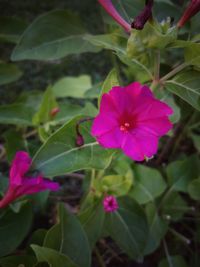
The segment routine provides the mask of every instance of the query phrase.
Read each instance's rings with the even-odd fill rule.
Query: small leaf
[[[118,86],[119,86],[119,82],[117,73],[116,69],[112,69],[109,73],[104,82],[102,88],[101,93],[98,99],[98,105],[100,106],[101,99],[103,94],[108,92],[113,88],[111,87]]]
[[[42,247],[35,245],[33,245],[31,246],[34,251],[39,262],[46,262],[48,263],[50,267],[79,267],[71,261],[68,257],[60,253],[55,250],[48,248]]]
[[[44,242],[44,246],[50,248],[54,249],[67,256],[75,263],[79,266],[85,267],[89,267],[90,265],[91,258],[89,244],[85,233],[76,217],[68,212],[63,205],[60,205],[59,210],[59,224],[55,225],[49,230],[47,234]]]
[[[11,64],[5,63],[0,62],[0,85],[2,85],[10,83],[16,81],[22,76],[22,72],[15,64]]]
[[[89,75],[80,75],[82,76],[74,77],[70,77],[72,76],[65,77],[59,80],[53,85],[52,90],[55,96],[61,98],[67,97],[80,98],[84,98],[84,94],[92,87],[91,78]]]
[[[99,50],[84,38],[87,34],[78,16],[66,10],[56,10],[47,13],[38,17],[25,31],[16,47],[13,52],[11,58],[15,61],[27,59],[38,60],[53,60],[61,58],[71,54],[77,54],[85,52],[96,52]]]
[[[166,184],[162,176],[159,172],[158,170],[141,165],[136,165],[135,168],[136,175],[135,176],[135,184],[133,184],[133,189],[129,192],[129,196],[133,197],[136,200],[141,204],[144,204],[149,202],[150,201],[154,201],[155,198],[159,196],[164,192],[166,188]]]
[[[51,87],[48,87],[43,96],[43,98],[38,111],[34,116],[33,121],[34,124],[38,125],[43,124],[51,120],[51,110],[59,105],[57,103],[56,101],[53,93]]]

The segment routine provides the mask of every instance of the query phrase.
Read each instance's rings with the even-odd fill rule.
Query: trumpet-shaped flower
[[[118,205],[117,200],[114,196],[108,195],[110,196],[106,196],[103,200],[103,205],[105,212],[113,212],[117,210],[118,209]]]
[[[14,201],[18,198],[24,195],[30,194],[34,194],[45,190],[50,190],[55,191],[59,189],[59,184],[55,182],[53,182],[48,179],[44,178],[40,175],[39,175],[35,177],[30,177],[26,176],[26,174],[30,168],[32,160],[31,159],[28,154],[28,153],[22,151],[18,151],[20,152],[17,152],[11,166],[9,177],[9,186],[4,196],[0,201],[0,208],[6,207],[8,205]]]
[[[148,87],[137,82],[135,82],[125,87],[115,86],[107,93],[103,95],[100,105],[100,111],[93,123],[91,133],[104,148],[114,148],[121,149],[129,157],[136,161],[142,161],[146,158],[151,158],[157,151],[159,138],[168,132],[173,126],[167,117],[173,113],[173,111],[168,105],[154,97],[151,91]]]
[[[118,13],[111,0],[98,0],[98,1],[110,16],[113,17],[114,20],[125,29],[125,31],[129,32],[131,29],[131,25],[123,19],[119,13]]]
[[[178,22],[177,26],[180,28],[192,17],[196,15],[200,10],[200,0],[191,0],[184,13]]]

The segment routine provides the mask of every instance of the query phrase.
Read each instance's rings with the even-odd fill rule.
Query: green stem
[[[95,247],[94,251],[95,253],[100,267],[106,267],[106,266],[101,255],[100,255],[99,251],[97,247]]]
[[[169,267],[173,267],[173,264],[170,256],[169,253],[166,241],[164,240],[163,239],[163,244],[166,256],[169,266]]]
[[[192,242],[187,238],[178,232],[171,228],[169,228],[169,231],[180,240],[187,244],[188,245]]]
[[[161,78],[160,81],[162,83],[166,81],[170,78],[172,77],[179,72],[188,66],[188,65],[187,63],[183,63],[179,65],[166,75]]]

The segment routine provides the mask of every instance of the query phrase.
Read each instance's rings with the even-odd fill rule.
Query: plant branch
[[[179,65],[170,72],[161,78],[160,81],[162,83],[166,81],[170,78],[172,77],[179,72],[188,66],[188,63],[183,63]]]

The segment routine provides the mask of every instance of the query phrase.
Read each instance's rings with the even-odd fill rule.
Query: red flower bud
[[[152,10],[153,4],[153,0],[147,0],[146,3],[145,7],[144,8],[141,12],[134,20],[131,25],[131,28],[134,28],[138,30],[142,30],[144,27],[144,26],[148,20],[152,17]]]
[[[53,117],[59,112],[60,112],[60,109],[57,107],[53,108],[50,112],[50,116]]]
[[[84,145],[84,139],[82,135],[80,133],[78,136],[77,134],[76,141],[76,146],[80,147]]]
[[[192,17],[197,14],[200,10],[200,0],[191,0],[190,4],[187,7],[184,13],[180,19],[177,24],[178,29],[179,28],[183,27],[186,22]]]

